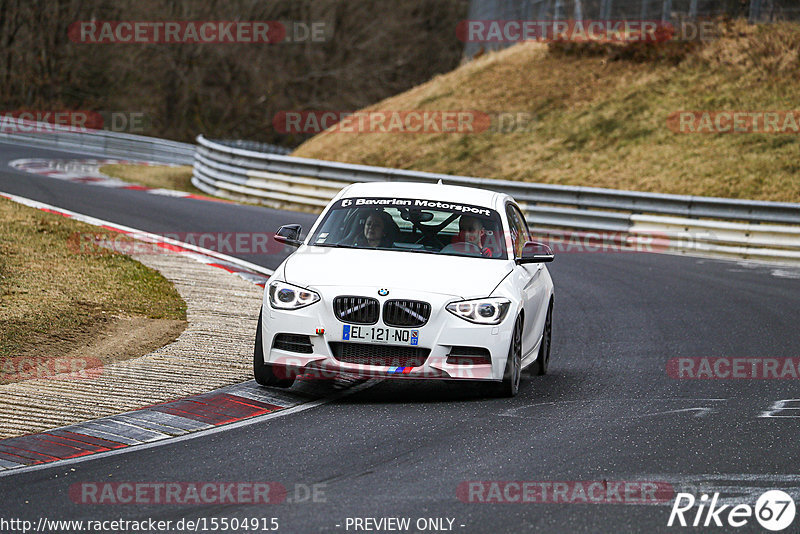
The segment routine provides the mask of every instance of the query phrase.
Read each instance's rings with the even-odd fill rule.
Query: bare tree
[[[176,3],[147,0],[0,0],[0,43],[4,44],[0,58],[4,82],[0,95],[4,109],[31,108],[142,111],[152,118],[150,134],[191,141],[198,132],[213,137],[248,138],[270,142],[299,143],[303,139],[279,134],[272,129],[272,117],[280,110],[309,109],[353,110],[372,104],[454,68],[461,58],[462,44],[456,39],[456,23],[467,16],[468,0],[282,0],[268,2],[253,0],[188,0]],[[309,41],[272,44],[88,44],[72,42],[66,33],[71,23],[92,20],[179,20],[324,22],[327,31],[325,42]]]

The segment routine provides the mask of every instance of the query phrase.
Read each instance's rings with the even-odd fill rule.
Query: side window
[[[524,238],[523,243],[531,240],[531,233],[524,215],[522,213],[516,206],[512,206],[512,211],[517,214],[519,220],[524,233]]]
[[[529,236],[526,223],[517,209],[512,204],[507,204],[506,211],[509,223],[513,252],[515,257],[520,257],[525,243],[529,238]]]

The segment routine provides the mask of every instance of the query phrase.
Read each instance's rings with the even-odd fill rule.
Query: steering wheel
[[[431,238],[438,242],[441,246],[445,246],[445,244],[439,238],[435,233],[431,233],[425,232],[415,243],[415,244],[419,244],[425,240],[429,238]]]
[[[462,252],[469,253],[477,253],[478,255],[482,255],[482,250],[479,246],[474,243],[464,241],[466,242],[460,242],[455,244],[455,248],[462,248]]]
[[[481,248],[475,244],[471,242],[455,242],[457,243],[452,243],[443,248],[440,252],[441,253],[453,252],[461,254],[467,254],[472,255],[483,256],[483,252]]]

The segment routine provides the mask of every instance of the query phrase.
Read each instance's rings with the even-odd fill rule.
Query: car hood
[[[287,282],[305,287],[344,286],[373,286],[379,288],[412,290],[468,298],[488,296],[513,268],[513,261],[405,252],[343,249],[304,246],[287,259],[284,265],[284,275]]]

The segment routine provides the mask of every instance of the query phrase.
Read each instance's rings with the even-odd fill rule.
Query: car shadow
[[[571,369],[569,372],[559,371],[540,377],[523,376],[519,394],[512,399],[496,395],[496,383],[418,379],[384,379],[367,389],[336,401],[341,404],[359,404],[446,403],[489,402],[537,403],[572,397],[571,390],[580,388],[590,378]]]

